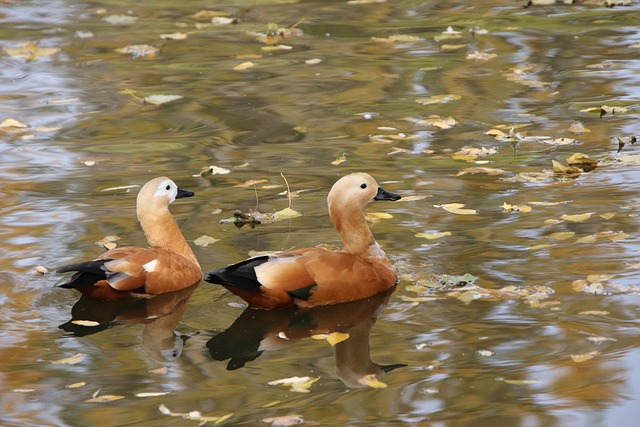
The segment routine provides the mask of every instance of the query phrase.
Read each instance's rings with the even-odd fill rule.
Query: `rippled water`
[[[1,311],[0,418],[2,425],[196,425],[201,421],[172,415],[197,411],[229,425],[281,424],[294,415],[308,425],[561,426],[632,426],[640,414],[638,242],[638,147],[627,143],[618,154],[617,139],[636,135],[639,67],[638,3],[608,8],[596,1],[524,8],[525,2],[419,2],[410,0],[365,4],[342,2],[118,2],[13,1],[0,4],[0,122],[11,117],[29,128],[0,130],[0,293]],[[192,245],[205,270],[244,259],[251,252],[340,243],[326,213],[325,196],[339,175],[365,170],[408,201],[374,204],[369,210],[393,215],[372,225],[375,236],[399,269],[400,284],[387,301],[375,300],[304,312],[244,312],[239,299],[210,284],[149,301],[97,305],[61,288],[62,274],[34,275],[36,265],[50,268],[97,256],[102,250],[95,242],[116,234],[119,244],[144,245],[144,237],[135,221],[135,186],[164,174],[197,195],[171,206],[189,242],[205,234],[220,240],[205,247]],[[219,223],[237,209],[273,212],[288,206],[282,172],[298,196],[291,201],[302,217],[252,228]],[[599,168],[574,178],[538,174],[579,151],[596,160]],[[256,39],[272,22],[288,29],[275,49]],[[226,12],[238,22],[213,26],[193,15],[204,9]],[[156,56],[134,57],[115,50],[139,43],[160,49]],[[348,332],[350,338],[334,346],[309,336],[326,331]],[[318,379],[302,390],[268,383],[296,376]],[[150,95],[181,95],[182,99],[157,106],[141,101]],[[515,145],[485,133],[495,127],[521,137]],[[474,159],[459,157],[463,147],[483,148],[490,155]],[[450,93],[461,99],[424,105],[415,100]],[[460,202],[477,214],[460,216],[440,206]],[[456,120],[447,130],[424,121],[434,115]],[[231,170],[227,175],[199,176],[201,169],[213,165]],[[630,108],[616,114],[584,111],[604,105]],[[574,145],[547,144],[540,136],[577,139]],[[102,322],[100,329],[69,324],[70,319]],[[531,212],[504,212],[503,204],[531,206]],[[567,129],[576,120],[589,130],[576,135]],[[419,233],[450,232],[434,241],[419,237]],[[160,34],[186,33],[184,40],[161,40]],[[458,38],[441,38],[449,26],[460,32]],[[110,23],[119,16],[138,18],[132,23]],[[118,401],[86,402],[103,396],[119,396]],[[500,176],[469,167],[502,169]],[[593,214],[576,222],[562,215]],[[263,336],[270,336],[268,347],[256,347]],[[250,180],[267,180],[252,186],[237,186]],[[454,277],[468,273],[466,287]],[[233,69],[246,61],[254,65],[244,70]],[[474,58],[476,51],[496,57]]]

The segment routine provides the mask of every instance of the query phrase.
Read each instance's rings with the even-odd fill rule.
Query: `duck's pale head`
[[[388,192],[381,188],[373,177],[366,173],[352,173],[341,178],[335,183],[330,191],[327,200],[331,211],[331,207],[352,207],[363,211],[368,205],[377,200],[388,200],[392,201],[399,200],[402,196]]]

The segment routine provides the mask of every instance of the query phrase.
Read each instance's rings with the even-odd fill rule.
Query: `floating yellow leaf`
[[[346,154],[344,153],[342,154],[335,159],[337,160],[332,161],[331,164],[336,166],[347,161]]]
[[[304,419],[301,415],[293,414],[294,415],[289,415],[274,417],[265,418],[261,420],[261,422],[272,425],[275,427],[287,427],[297,425],[304,424]]]
[[[508,384],[515,385],[532,385],[540,383],[540,381],[538,380],[517,380],[505,379],[504,382]]]
[[[574,362],[579,363],[589,360],[596,356],[600,354],[598,351],[592,351],[587,353],[579,354],[572,354],[571,357]]]
[[[446,231],[444,232],[424,233],[419,233],[415,234],[415,237],[419,238],[423,238],[428,240],[432,240],[437,239],[444,237],[449,236],[453,233]]]
[[[7,118],[9,119],[6,119],[0,123],[0,130],[7,131],[23,129],[25,129],[29,127],[28,125],[11,118]]]
[[[177,100],[184,98],[180,95],[165,95],[159,94],[157,95],[153,95],[143,98],[143,102],[155,105],[160,105]]]
[[[583,237],[576,240],[576,243],[593,243],[597,241],[597,236],[592,234]]]
[[[503,208],[505,212],[514,212],[512,211],[518,212],[522,212],[527,213],[525,212],[529,212],[533,209],[529,206],[525,205],[515,205],[507,204],[505,201],[501,207]]]
[[[161,33],[160,38],[164,40],[183,40],[187,38],[187,33],[177,32],[175,33],[166,34],[162,34]]]
[[[170,392],[169,392],[163,391],[165,392],[146,392],[136,393],[135,396],[140,398],[155,397],[162,396],[170,394]]]
[[[552,160],[554,174],[560,175],[564,175],[568,177],[574,178],[580,175],[582,172],[581,170],[573,166],[568,166],[556,161],[557,160]]]
[[[248,61],[249,62],[244,62],[233,67],[233,70],[237,71],[241,71],[249,69],[255,66],[256,65],[252,62]]]
[[[39,59],[43,57],[50,56],[61,51],[59,48],[41,48],[37,46],[37,42],[26,42],[23,46],[16,48],[9,48],[5,47],[4,50],[7,55],[13,58],[27,59],[27,61],[31,61]]]
[[[497,54],[493,53],[482,52],[477,50],[475,51],[466,55],[466,59],[469,59],[486,61],[497,57]]]
[[[464,206],[466,205],[459,203],[453,203],[449,204],[439,205],[435,205],[436,207],[440,207],[449,212],[452,213],[460,215],[472,215],[477,214],[477,210],[471,209],[465,209]]]
[[[77,383],[73,383],[66,386],[66,388],[71,389],[79,388],[85,386],[86,384],[86,382],[75,382]]]
[[[93,327],[98,326],[101,324],[99,322],[90,320],[72,320],[71,323],[75,325],[89,327]]]
[[[613,212],[610,213],[605,213],[598,215],[602,218],[605,219],[611,219],[617,214]]]
[[[577,314],[584,315],[609,315],[610,313],[609,311],[591,310],[587,311],[580,312]]]
[[[468,174],[485,174],[493,176],[504,175],[509,173],[505,170],[496,168],[484,167],[470,167],[460,170],[456,176],[462,176]]]
[[[403,194],[402,199],[399,200],[402,202],[406,202],[422,200],[426,198],[428,196],[424,195],[418,195],[404,196]]]
[[[220,240],[207,235],[203,235],[195,239],[194,242],[197,246],[206,247],[210,244],[216,243],[216,242]]]
[[[319,377],[312,378],[310,377],[299,377],[294,377],[278,380],[271,381],[267,384],[272,385],[283,385],[291,387],[292,391],[304,393],[308,393],[310,386],[321,378]]]
[[[302,215],[301,213],[292,209],[288,207],[274,213],[273,214],[273,218],[275,221],[279,221],[298,217]]]
[[[566,221],[579,223],[588,220],[594,213],[595,212],[591,212],[587,213],[579,214],[572,215],[562,214],[561,219]]]
[[[592,132],[589,129],[585,128],[583,124],[579,121],[576,121],[571,124],[567,130],[572,133],[576,134],[580,134]]]
[[[102,396],[97,396],[90,399],[85,400],[84,402],[87,403],[98,403],[109,402],[122,399],[126,396],[116,395],[100,395]]]
[[[57,360],[50,362],[53,364],[77,364],[83,361],[86,355],[82,353],[77,353],[77,354],[71,357]]]
[[[228,414],[221,416],[204,416],[198,411],[192,411],[187,413],[173,412],[167,407],[163,404],[161,404],[158,409],[162,414],[175,417],[180,417],[189,420],[200,421],[202,425],[206,423],[211,422],[217,425],[227,420],[233,416],[233,414]]]
[[[334,332],[333,333],[317,334],[311,336],[311,338],[319,340],[326,340],[332,347],[341,342],[347,340],[350,336],[348,333]]]
[[[576,167],[581,169],[587,172],[596,169],[597,165],[597,161],[593,160],[587,155],[580,153],[576,153],[567,159],[568,165]]]
[[[462,98],[460,95],[452,94],[444,94],[440,95],[434,95],[430,97],[426,98],[419,98],[414,101],[422,105],[441,104],[448,103],[452,101],[459,100]]]
[[[369,374],[358,379],[357,381],[361,384],[369,387],[378,389],[382,389],[387,387],[387,384],[379,380],[375,374]]]
[[[116,52],[131,55],[132,58],[135,59],[142,57],[152,57],[156,56],[160,52],[159,48],[144,44],[139,44],[135,45],[129,45],[121,48],[115,49]]]

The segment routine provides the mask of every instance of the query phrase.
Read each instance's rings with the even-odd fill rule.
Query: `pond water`
[[[0,425],[11,426],[235,425],[456,426],[632,426],[640,415],[640,318],[638,186],[640,182],[640,148],[631,143],[638,130],[640,7],[636,2],[609,7],[599,0],[528,6],[525,1],[375,2],[264,0],[223,2],[15,1],[0,4],[0,123],[0,140],[0,348]],[[65,280],[54,268],[98,256],[103,249],[95,243],[116,235],[118,245],[146,245],[134,215],[137,185],[164,174],[197,196],[175,202],[171,208],[205,271],[241,260],[255,252],[340,243],[326,212],[326,192],[341,175],[364,170],[405,200],[371,205],[373,232],[400,272],[396,292],[356,303],[302,312],[245,311],[241,300],[208,282],[174,295],[122,304],[95,304],[56,286]],[[301,217],[250,227],[221,223],[236,210],[274,212],[288,207],[284,174]],[[579,152],[598,164],[592,171],[552,169]],[[310,338],[321,332],[346,332],[348,338],[332,347],[327,340]],[[228,170],[227,174],[201,174],[209,165]],[[292,386],[277,382],[291,377],[309,377]],[[204,246],[193,242],[203,235],[219,240]],[[270,348],[257,348],[263,337],[269,337]],[[98,328],[77,320],[102,322]],[[35,274],[38,265],[53,272]]]

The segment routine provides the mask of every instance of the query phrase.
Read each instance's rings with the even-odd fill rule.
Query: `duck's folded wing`
[[[104,264],[108,284],[113,288],[120,291],[132,291],[144,287],[146,293],[154,294],[186,288],[200,281],[202,274],[200,268],[189,260],[173,252],[158,248],[121,248],[129,250],[117,255],[123,255]]]

